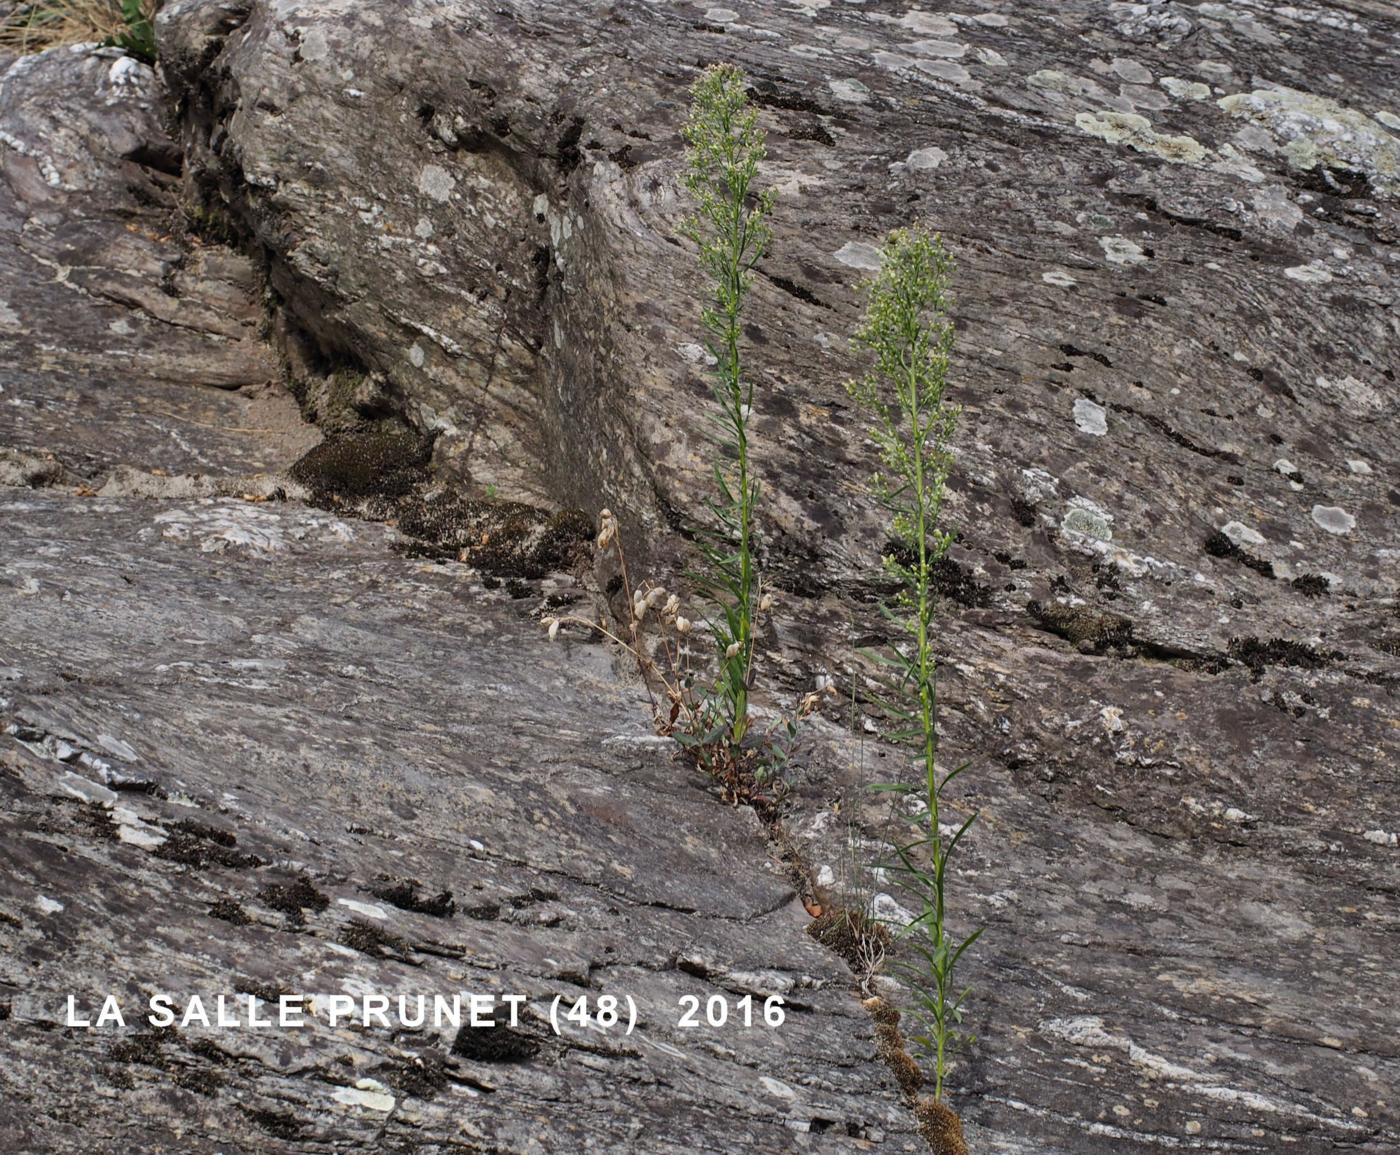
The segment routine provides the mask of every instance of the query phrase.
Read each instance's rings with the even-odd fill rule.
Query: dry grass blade
[[[100,43],[120,36],[129,27],[119,0],[38,0],[38,2],[17,4],[0,23],[0,50],[24,54],[40,52],[50,48],[81,43]],[[155,0],[149,0],[141,7],[148,19],[154,16]]]

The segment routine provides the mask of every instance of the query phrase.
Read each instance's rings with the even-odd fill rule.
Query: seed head
[[[605,508],[599,515],[600,530],[597,539],[598,548],[605,548],[617,538],[618,530],[618,524],[611,510]]]

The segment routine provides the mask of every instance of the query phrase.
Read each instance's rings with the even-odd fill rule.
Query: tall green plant
[[[765,221],[773,205],[773,193],[754,189],[759,165],[765,155],[764,135],[748,102],[743,73],[731,65],[709,67],[692,88],[692,109],[683,133],[688,146],[687,186],[698,206],[685,231],[698,245],[701,264],[712,284],[712,298],[701,314],[714,364],[712,385],[719,412],[716,420],[732,463],[715,465],[716,498],[708,504],[718,529],[701,543],[707,566],[698,583],[719,605],[711,624],[720,662],[714,697],[715,735],[737,747],[749,729],[749,695],[754,653],[754,628],[761,594],[755,552],[754,517],[760,491],[749,464],[749,425],[755,389],[744,374],[741,357],[741,317],[755,266],[762,256],[772,233]]]
[[[946,398],[948,368],[954,333],[949,315],[952,260],[938,236],[916,228],[892,231],[882,251],[883,262],[870,287],[866,318],[854,341],[874,357],[871,370],[847,389],[869,418],[882,465],[871,486],[891,515],[891,535],[896,547],[884,560],[885,569],[898,583],[900,592],[885,612],[903,631],[904,641],[878,657],[889,674],[886,707],[900,722],[894,737],[914,748],[924,781],[917,787],[899,783],[882,789],[921,794],[927,810],[914,820],[915,836],[895,842],[899,871],[922,909],[905,930],[920,961],[909,976],[926,1033],[916,1037],[930,1055],[935,1067],[935,1097],[941,1100],[950,1047],[957,1041],[963,997],[954,984],[955,966],[981,929],[959,942],[948,932],[946,892],[948,864],[976,814],[945,838],[939,821],[944,791],[966,765],[941,774],[938,765],[936,658],[932,637],[937,605],[933,582],[934,566],[946,555],[954,536],[938,526],[953,458],[951,443],[960,409]]]

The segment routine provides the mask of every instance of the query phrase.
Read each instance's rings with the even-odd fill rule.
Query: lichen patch
[[[1151,122],[1139,114],[1108,111],[1086,112],[1076,114],[1075,124],[1082,131],[1114,144],[1123,144],[1137,151],[1156,156],[1174,163],[1201,163],[1209,154],[1203,145],[1190,136],[1160,134],[1153,129]]]

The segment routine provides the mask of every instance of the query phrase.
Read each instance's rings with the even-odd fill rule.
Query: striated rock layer
[[[263,980],[342,964],[325,939],[387,966],[485,966],[544,985],[573,974],[553,934],[597,968],[609,943],[668,995],[687,977],[775,971],[824,999],[796,1034],[639,1050],[599,1106],[593,1052],[550,1050],[500,1079],[458,1062],[441,1096],[395,1092],[391,1071],[425,1040],[297,1040],[304,1053],[249,1055],[201,1105],[199,1133],[299,1151],[344,1135],[358,1078],[390,1088],[382,1141],[526,1149],[541,1126],[540,1149],[903,1150],[913,1131],[831,958],[808,943],[748,819],[714,810],[657,748],[636,744],[646,714],[611,683],[597,650],[546,651],[532,633],[543,598],[580,596],[566,578],[514,582],[507,601],[456,565],[424,570],[389,554],[389,531],[301,508],[215,498],[300,492],[282,472],[314,439],[260,383],[283,375],[331,441],[391,427],[430,455],[431,484],[624,518],[637,564],[669,578],[703,516],[710,464],[695,262],[683,239],[679,128],[697,69],[723,59],[746,69],[768,138],[776,236],[754,286],[746,352],[759,390],[754,448],[765,488],[763,555],[780,604],[764,635],[760,689],[777,703],[829,673],[843,696],[866,689],[860,649],[881,641],[881,514],[862,487],[874,456],[843,390],[865,277],[885,230],[917,218],[940,230],[959,260],[957,398],[965,407],[949,514],[960,538],[944,571],[944,750],[971,763],[952,808],[982,811],[954,887],[961,924],[989,927],[967,962],[975,1043],[960,1059],[951,1086],[973,1151],[1393,1150],[1400,1142],[1393,952],[1397,925],[1397,281],[1400,277],[1400,22],[1390,4],[975,3],[957,11],[872,0],[865,4],[228,3],[176,0],[158,21],[174,147],[161,136],[150,72],[107,55],[63,52],[11,65],[0,88],[6,273],[0,341],[13,350],[0,477],[12,484],[106,487],[110,497],[17,496],[4,512],[12,665],[13,914],[31,961],[6,974],[17,999],[60,966],[100,977],[247,970],[246,933],[271,939]],[[860,737],[882,721],[859,700],[812,724],[786,819],[825,890],[874,849],[885,820],[858,787],[900,774],[898,756]],[[344,930],[380,872],[462,897],[475,882],[521,896],[549,875],[561,922],[474,946],[373,898],[398,945]],[[82,1150],[53,1030],[9,1034],[25,1063],[0,1075],[30,1098],[33,1145]],[[79,1118],[111,1135],[178,1117],[169,1105],[127,1103],[205,1061],[165,1039]],[[169,798],[58,803],[68,772],[99,783],[104,733],[138,756]],[[185,796],[236,839],[223,864],[162,859]],[[107,943],[93,893],[145,912],[180,899],[141,948]],[[293,920],[256,896],[305,870],[329,905]],[[99,1043],[79,1034],[61,1053],[111,1077]],[[198,921],[197,901],[236,903],[251,922]],[[468,1109],[487,1080],[521,1112]],[[176,184],[197,238],[166,234]],[[696,964],[673,957],[675,936],[708,944]],[[169,632],[168,653],[133,648]],[[71,84],[79,98],[29,100]]]

